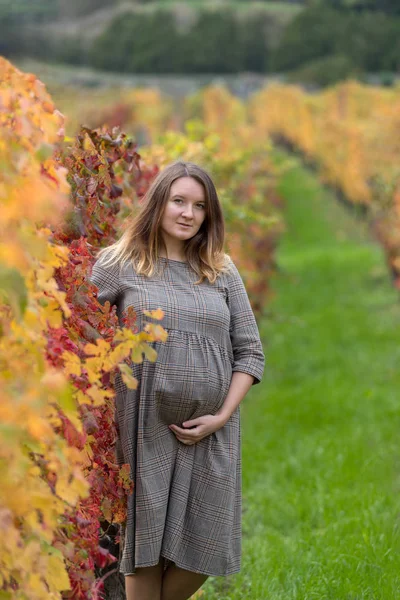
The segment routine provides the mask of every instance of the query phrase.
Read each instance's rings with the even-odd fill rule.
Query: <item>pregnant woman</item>
[[[216,189],[209,175],[196,164],[180,161],[168,166],[158,175],[145,196],[140,212],[130,223],[118,241],[99,252],[90,279],[98,288],[98,301],[116,304],[118,319],[130,305],[136,310],[139,331],[147,321],[143,311],[161,308],[165,314],[162,325],[168,333],[168,341],[153,343],[158,355],[156,361],[132,365],[133,373],[139,383],[137,390],[127,389],[119,373],[115,379],[118,464],[129,463],[135,491],[128,498],[126,523],[122,526],[119,571],[124,574],[127,600],[186,600],[210,577],[239,573],[241,558],[241,449],[239,404],[252,385],[260,382],[264,368],[264,355],[256,323],[243,282],[233,262],[224,252],[224,220]]]

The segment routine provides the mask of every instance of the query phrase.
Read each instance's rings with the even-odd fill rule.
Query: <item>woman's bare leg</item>
[[[161,591],[163,567],[163,559],[161,559],[157,566],[138,568],[135,574],[125,576],[125,587],[127,600],[161,600]]]
[[[188,600],[202,585],[206,580],[208,576],[182,569],[173,564],[166,571],[163,577],[162,581],[161,600]]]

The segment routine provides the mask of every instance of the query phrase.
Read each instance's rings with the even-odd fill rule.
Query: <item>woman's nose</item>
[[[187,217],[188,218],[192,218],[193,216],[193,209],[192,205],[185,205],[184,208],[183,212],[183,216]]]

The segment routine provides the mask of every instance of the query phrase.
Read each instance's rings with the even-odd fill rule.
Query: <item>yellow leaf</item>
[[[46,580],[51,590],[63,591],[71,589],[70,582],[65,566],[64,562],[62,557],[55,555],[49,555],[47,563],[47,569]]]
[[[81,362],[78,356],[68,351],[64,351],[62,355],[64,362],[64,371],[67,376],[72,375],[81,376]]]
[[[93,344],[89,343],[85,345],[83,349],[85,353],[85,354],[89,355],[98,356],[102,355],[110,349],[110,344],[104,340],[100,338],[96,340],[96,344]]]
[[[83,424],[81,420],[78,416],[77,413],[72,412],[68,412],[68,418],[74,426],[79,433],[83,433]],[[90,403],[89,402],[86,398],[86,403]]]
[[[34,438],[38,440],[45,439],[49,436],[49,440],[52,436],[52,428],[49,422],[46,420],[31,416],[27,421],[26,426],[27,430]]]
[[[36,592],[35,596],[40,598],[41,594],[45,591],[45,588],[41,575],[37,573],[30,573],[29,576],[29,586],[32,591],[32,592]]]
[[[53,368],[49,368],[42,376],[40,382],[50,390],[57,392],[61,392],[67,385],[67,379],[63,373]]]
[[[27,512],[24,516],[24,521],[25,523],[32,532],[35,531],[39,531],[41,527],[39,520],[37,510],[32,510],[34,511]]]
[[[80,405],[84,404],[88,404],[90,403],[90,399],[88,397],[82,390],[78,390],[75,394],[76,399],[79,404]],[[69,418],[71,417],[68,414]]]
[[[104,497],[101,504],[101,509],[105,518],[108,522],[112,522],[112,510],[110,498]]]
[[[62,314],[59,308],[59,304],[54,300],[52,299],[48,301],[48,305],[43,310],[43,315],[46,320],[51,327],[56,328],[62,327]]]
[[[143,314],[154,319],[159,320],[163,319],[165,315],[164,311],[160,308],[157,309],[152,311],[143,310]]]
[[[134,363],[141,364],[143,361],[141,345],[137,345],[132,349],[130,357],[131,357],[131,359]]]
[[[39,490],[30,492],[30,502],[33,507],[42,511],[47,512],[52,509],[58,510],[62,510],[63,506],[60,500],[54,496],[50,489],[42,491]]]
[[[41,473],[41,469],[37,465],[33,465],[33,466],[29,468],[28,473],[29,475],[34,476],[39,476]]]
[[[55,490],[57,495],[63,500],[72,505],[74,505],[78,502],[79,498],[84,498],[88,496],[88,483],[84,480],[80,480],[76,477],[73,477],[71,482],[70,478],[65,476],[63,473],[57,480]]]
[[[150,346],[146,344],[144,344],[143,347],[143,351],[145,355],[145,356],[149,361],[153,362],[155,361],[157,357],[157,353],[155,349]]]
[[[131,342],[127,342],[123,343],[120,343],[111,353],[109,357],[109,359],[113,362],[114,366],[122,359],[129,355],[130,350],[132,345]]]
[[[68,318],[71,316],[72,312],[71,310],[65,301],[66,295],[66,293],[61,291],[55,290],[52,292],[55,298],[59,303],[60,307],[63,311],[66,318]]]
[[[81,451],[81,455],[82,465],[84,468],[87,467],[91,466],[92,462],[86,449],[85,448]]]
[[[147,323],[144,328],[147,333],[151,335],[151,336],[154,341],[159,341],[164,342],[167,340],[168,336],[168,332],[160,325],[155,324],[151,323]]]
[[[98,357],[92,357],[87,359],[85,365],[88,375],[88,379],[90,383],[94,383],[98,382],[101,376],[101,371],[103,364],[102,358]]]
[[[114,336],[114,341],[134,341],[138,338],[138,334],[134,333],[131,329],[126,328],[122,328],[117,330]]]
[[[70,251],[68,247],[64,246],[60,246],[51,244],[48,244],[48,254],[49,256],[46,263],[53,266],[57,268],[61,266],[68,261],[68,256]]]
[[[91,398],[93,406],[99,406],[103,405],[106,399],[114,397],[114,392],[111,390],[102,390],[96,386],[93,386],[87,390],[86,394]]]
[[[121,376],[124,383],[126,384],[129,389],[137,389],[138,383],[137,379],[133,377],[131,367],[130,367],[124,363],[121,363],[118,365],[121,372]]]

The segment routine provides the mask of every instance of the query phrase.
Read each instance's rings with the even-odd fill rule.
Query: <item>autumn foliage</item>
[[[395,285],[400,289],[400,171],[398,158],[399,154],[400,96],[398,88],[388,89],[372,87],[349,81],[316,94],[309,94],[294,86],[271,86],[253,97],[249,107],[251,117],[262,135],[268,135],[287,142],[317,168],[323,181],[337,189],[344,198],[355,206],[361,206],[369,218],[374,232],[384,248]]]
[[[119,468],[115,463],[114,447],[116,439],[113,402],[112,377],[118,367],[127,386],[135,388],[136,382],[131,375],[130,362],[142,362],[142,354],[154,361],[154,350],[147,342],[166,339],[166,334],[160,325],[149,323],[143,332],[136,331],[133,311],[123,316],[125,327],[119,328],[115,313],[108,303],[103,307],[96,301],[96,288],[87,282],[96,247],[111,241],[116,236],[116,215],[122,206],[127,210],[134,210],[133,202],[145,189],[156,169],[138,170],[139,158],[132,143],[123,136],[104,135],[84,130],[70,147],[63,145],[63,117],[55,109],[43,85],[32,75],[24,75],[3,59],[0,63],[1,85],[0,91],[1,147],[3,184],[0,189],[2,204],[0,259],[1,302],[0,310],[1,412],[0,439],[0,466],[2,481],[0,496],[1,527],[3,542],[0,552],[0,583],[3,598],[61,598],[97,598],[103,583],[96,580],[95,572],[116,560],[101,544],[101,523],[119,523],[125,519],[126,494],[132,490],[128,464]]]
[[[3,543],[0,552],[0,587],[2,598],[35,600],[51,598],[97,599],[103,595],[105,571],[116,561],[103,542],[111,525],[125,521],[126,497],[133,488],[128,465],[116,465],[115,446],[118,434],[114,421],[113,382],[117,369],[128,387],[135,387],[131,363],[157,359],[150,342],[166,340],[166,333],[157,321],[163,316],[159,312],[147,314],[152,319],[141,332],[136,329],[134,311],[130,309],[122,315],[123,327],[119,326],[115,308],[97,303],[96,288],[87,281],[98,248],[110,244],[122,232],[125,220],[139,208],[141,198],[161,166],[180,156],[208,165],[220,190],[227,220],[230,251],[249,279],[254,306],[260,314],[265,300],[276,239],[281,226],[277,202],[267,203],[266,197],[273,189],[275,175],[262,147],[251,148],[249,143],[236,153],[206,126],[199,134],[195,122],[186,134],[170,133],[139,156],[134,141],[118,130],[81,128],[75,139],[64,138],[64,116],[58,112],[41,82],[34,75],[21,73],[3,58],[0,62],[0,131],[2,219],[0,225],[0,471],[0,525]]]
[[[227,249],[243,275],[253,308],[257,316],[261,315],[271,292],[270,286],[271,276],[275,271],[274,253],[279,238],[284,228],[282,217],[282,202],[276,191],[276,185],[281,172],[272,159],[272,147],[267,136],[260,137],[249,121],[245,105],[221,86],[211,86],[186,99],[185,105],[184,132],[171,130],[165,133],[160,132],[155,136],[152,144],[141,151],[142,156],[151,163],[155,162],[161,167],[182,156],[205,166],[212,175],[217,187],[224,211],[227,235]]]

